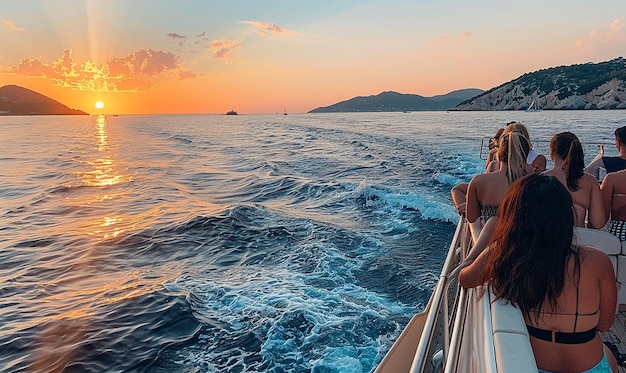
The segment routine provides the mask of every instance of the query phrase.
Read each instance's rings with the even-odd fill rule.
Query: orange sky
[[[526,73],[554,66],[603,61],[626,55],[626,7],[622,1],[529,1],[510,4],[486,1],[475,2],[406,0],[330,1],[303,2],[266,0],[262,2],[238,0],[221,1],[77,0],[22,0],[0,2],[0,85],[15,84],[40,92],[70,107],[93,113],[223,113],[233,108],[242,113],[304,112],[362,95],[371,95],[390,90],[432,96],[464,88],[489,89]],[[94,107],[98,99],[106,105],[101,111]]]

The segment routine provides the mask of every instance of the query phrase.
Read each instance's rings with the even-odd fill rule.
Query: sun
[[[102,101],[98,101],[95,103],[95,107],[98,109],[102,109],[104,107],[104,103]]]

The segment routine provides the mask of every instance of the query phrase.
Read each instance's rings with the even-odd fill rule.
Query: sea
[[[547,111],[537,112],[452,112],[200,115],[0,116],[0,372],[373,372],[411,317],[424,309],[435,286],[459,217],[451,202],[450,188],[485,170],[486,140],[509,121],[520,121],[528,127],[534,147],[547,156],[550,137],[560,131],[573,131],[585,145],[587,163],[597,154],[597,144],[604,144],[607,155],[617,154],[613,140],[614,129],[626,125],[626,111]]]

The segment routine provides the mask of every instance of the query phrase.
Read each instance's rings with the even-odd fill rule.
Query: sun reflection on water
[[[85,186],[112,186],[129,180],[123,175],[118,173],[113,159],[110,152],[109,138],[107,130],[108,123],[105,115],[99,115],[96,120],[96,148],[98,152],[104,153],[102,157],[98,158],[93,161],[86,161],[92,167],[91,171],[78,172]]]

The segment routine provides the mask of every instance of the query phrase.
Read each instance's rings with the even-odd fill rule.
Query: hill
[[[377,95],[367,96],[360,96],[325,107],[319,107],[308,112],[310,113],[349,112],[381,112],[424,111],[447,110],[466,100],[484,92],[483,90],[477,89],[464,89],[433,97],[425,97],[414,94],[403,94],[391,91],[383,92]]]
[[[456,106],[453,110],[474,110],[478,111],[493,110],[526,110],[534,100],[537,107],[546,110],[568,109],[572,110],[595,109],[626,109],[626,59],[621,57],[607,62],[582,64],[549,68],[525,74],[518,78],[491,89],[479,95]]]
[[[14,85],[7,85],[0,88],[0,115],[88,115],[87,113],[80,110],[71,109],[57,101],[29,89]]]

